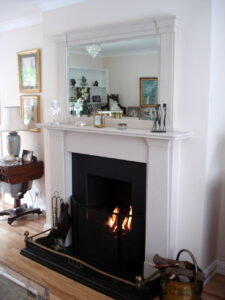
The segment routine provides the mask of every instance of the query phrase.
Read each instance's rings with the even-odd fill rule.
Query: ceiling
[[[89,0],[0,0],[0,32],[15,29],[21,27],[24,25],[31,25],[28,20],[33,20],[33,24],[37,24],[41,19],[41,14],[42,12],[51,10],[81,2],[87,1]]]

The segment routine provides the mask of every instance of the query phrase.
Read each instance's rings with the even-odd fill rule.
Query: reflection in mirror
[[[132,117],[140,117],[143,119],[152,119],[152,109],[158,102],[159,55],[160,41],[159,35],[146,38],[90,45],[86,46],[75,46],[69,47],[68,68],[69,87],[68,91],[69,99],[69,114],[76,116],[85,116],[96,112],[102,110],[112,116],[119,116],[114,112],[121,112],[123,116]]]

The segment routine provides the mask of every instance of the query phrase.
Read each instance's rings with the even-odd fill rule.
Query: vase
[[[15,155],[13,156],[17,157],[19,156],[21,140],[19,135],[18,135],[16,131],[12,131],[12,133],[11,131],[7,137],[6,136],[7,144],[7,148],[9,155]]]

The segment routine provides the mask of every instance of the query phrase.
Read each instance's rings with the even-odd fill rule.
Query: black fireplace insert
[[[145,243],[145,209],[146,187],[146,164],[122,160],[79,154],[74,153],[72,157],[72,180],[73,194],[71,202],[72,226],[72,239],[75,252],[78,256],[108,271],[116,272],[120,276],[132,279],[138,275],[143,275],[143,270]]]

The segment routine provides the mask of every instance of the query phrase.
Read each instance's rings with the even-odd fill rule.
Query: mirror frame
[[[176,35],[178,26],[178,19],[174,16],[170,16],[168,17],[162,17],[151,19],[146,19],[132,22],[99,27],[90,29],[68,32],[54,37],[57,47],[57,53],[58,89],[57,93],[59,102],[61,106],[62,110],[60,121],[63,122],[67,122],[68,118],[68,101],[64,101],[67,99],[68,87],[68,49],[70,46],[74,46],[97,43],[99,44],[104,43],[138,38],[149,37],[153,35],[160,35],[160,45],[159,74],[158,95],[159,103],[167,103],[167,130],[174,130],[174,80],[175,58]],[[136,120],[136,122],[141,122],[143,120]],[[140,123],[138,125],[140,128]]]

